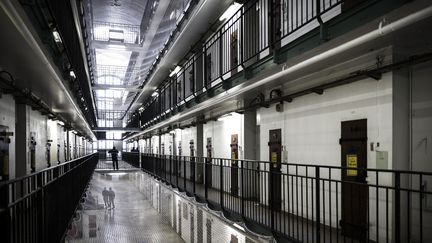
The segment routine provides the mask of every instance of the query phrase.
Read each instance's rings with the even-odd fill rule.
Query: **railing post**
[[[400,227],[400,219],[401,221],[400,214],[400,172],[396,171],[395,174],[395,232],[395,243],[400,243],[400,234],[401,236]]]
[[[187,191],[186,188],[187,172],[186,171],[186,160],[185,158],[187,157],[183,157],[183,169],[184,173],[183,182],[184,185],[183,190],[186,191]]]
[[[179,163],[179,157],[177,156],[176,155],[174,161],[175,165],[175,169],[176,181],[176,187],[179,187],[178,182],[178,178],[180,167],[178,161]]]
[[[220,64],[219,69],[219,73],[220,71],[219,76],[222,77],[223,77],[223,40],[222,35],[223,35],[222,31],[222,27],[219,31],[219,66]],[[223,81],[223,78],[222,79]]]
[[[315,173],[316,177],[315,182],[316,191],[315,192],[316,200],[315,204],[316,210],[316,241],[314,242],[321,242],[320,239],[320,217],[321,219],[320,214],[320,168],[321,167],[317,166],[315,168]]]
[[[159,178],[159,172],[157,160],[157,155],[155,154],[151,155],[153,156],[154,170],[155,173],[154,173],[157,178]]]
[[[207,179],[208,175],[207,170],[208,172],[208,166],[211,166],[209,165],[208,164],[207,160],[204,164],[204,178],[205,194],[205,198],[207,201],[208,197],[208,188]]]
[[[172,155],[169,155],[169,167],[170,181],[171,186],[172,184]]]
[[[223,176],[223,159],[219,159],[220,161],[220,204],[222,211],[224,206],[224,202],[223,198],[224,199],[223,195],[224,193]]]
[[[197,157],[193,158],[192,156],[191,159],[191,163],[193,163],[193,169],[194,167],[192,175],[193,181],[192,180],[193,184],[193,195],[197,194],[196,193],[196,181],[195,174],[197,170],[196,165]]]
[[[275,230],[275,222],[274,205],[274,201],[272,197],[272,192],[269,190],[271,190],[275,187],[274,182],[274,172],[271,171],[271,168],[269,168],[269,172],[270,186],[267,194],[270,208],[270,217],[271,223],[270,221],[271,229],[274,230]]]
[[[239,20],[238,19],[240,26],[240,39],[239,43],[240,47],[240,60],[237,64],[238,67],[240,65],[243,66],[244,59],[243,56],[243,47],[244,29],[244,18],[245,20],[244,13],[244,7],[242,7],[240,11],[241,11],[241,14]]]
[[[161,158],[163,175],[165,183],[168,181],[167,174],[167,170],[166,157],[165,155],[161,155]]]
[[[0,189],[0,210],[2,210],[2,212],[0,212],[0,233],[5,242],[11,242],[10,225],[11,221],[10,220],[10,210],[8,206],[9,204],[9,184],[4,184]]]
[[[203,69],[204,67],[203,73],[204,77],[203,78],[204,84],[203,82],[203,87],[205,87],[205,89],[208,89],[207,78],[208,74],[207,73],[207,57],[206,53],[207,55],[207,50],[206,43],[204,43],[203,60]]]
[[[245,161],[241,160],[243,161],[238,160],[238,164],[240,161],[241,178],[240,183],[241,181],[241,210],[243,218],[245,215],[245,208],[244,193],[245,189],[244,191],[244,174],[243,169],[244,171],[243,162]]]

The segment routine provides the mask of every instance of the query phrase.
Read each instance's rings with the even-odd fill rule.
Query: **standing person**
[[[102,192],[103,199],[105,207],[106,208],[110,207],[109,206],[109,202],[108,199],[109,193],[107,189],[106,188],[105,186],[104,189]]]
[[[113,149],[108,152],[111,154],[113,163],[113,168],[114,170],[118,170],[118,155],[119,151],[117,150],[115,146],[113,146]]]
[[[110,187],[108,192],[109,202],[111,209],[114,209],[115,207],[114,203],[115,195],[115,194],[111,187]]]

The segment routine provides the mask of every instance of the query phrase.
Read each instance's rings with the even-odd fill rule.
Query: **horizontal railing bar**
[[[67,161],[57,165],[55,165],[30,174],[16,178],[6,181],[0,182],[0,187],[1,187],[5,185],[15,183],[31,177],[36,176],[45,172],[59,168],[67,165],[77,161],[86,157],[90,157],[89,158],[93,155],[97,154],[97,152],[95,152],[95,153],[87,155]],[[69,168],[71,169],[75,167],[76,166]]]
[[[90,160],[92,158],[88,158],[83,161],[75,166],[70,168],[69,170],[50,179],[49,181],[45,182],[43,182],[39,187],[36,182],[36,184],[35,189],[32,190],[19,198],[8,204],[8,207],[12,207],[19,203],[35,194],[40,191],[44,189],[43,188],[54,183],[55,182],[59,179],[65,176],[72,170],[81,166]]]
[[[350,170],[364,171],[373,172],[394,173],[398,172],[403,174],[418,175],[423,175],[432,176],[432,172],[412,171],[407,170],[391,169],[366,168],[357,168],[337,166],[327,165],[315,165],[300,163],[291,163],[281,162],[281,166],[301,166],[304,168],[314,168],[318,167],[323,169],[327,169]],[[211,160],[221,160],[241,162],[257,163],[261,163],[267,165],[273,162],[267,161],[263,161],[243,159],[236,159],[216,158],[212,157]],[[181,156],[181,158],[190,158],[199,159],[203,160],[194,162],[200,164],[205,164],[204,160],[208,157],[199,157]],[[162,155],[150,154],[157,156],[173,156],[173,159],[177,157],[173,155]],[[144,156],[149,154],[142,153]],[[158,157],[161,158],[163,157]]]

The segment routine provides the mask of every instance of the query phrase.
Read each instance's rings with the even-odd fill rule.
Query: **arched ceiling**
[[[84,5],[86,15],[87,29],[92,38],[90,43],[94,78],[93,90],[97,109],[99,127],[113,126],[118,127],[123,126],[120,118],[127,117],[126,111],[139,89],[143,85],[143,81],[149,69],[172,32],[176,28],[176,24],[182,16],[183,11],[187,8],[190,0],[144,0],[140,1],[130,0],[85,0]]]

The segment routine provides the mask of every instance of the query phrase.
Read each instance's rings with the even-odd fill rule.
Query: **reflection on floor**
[[[129,180],[129,173],[122,171],[112,172],[95,172],[87,192],[87,196],[84,204],[82,204],[82,210],[79,210],[71,228],[67,234],[66,242],[184,242],[177,234],[144,199],[144,197]],[[115,209],[105,208],[102,193],[105,187],[108,191],[110,187],[115,193],[114,201],[115,205]]]
[[[99,160],[99,163],[97,164],[96,171],[111,170],[113,170],[113,167],[112,160],[108,159],[110,160]],[[118,161],[119,170],[137,170],[137,168],[121,160]]]

